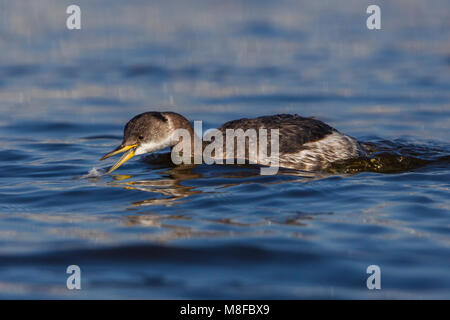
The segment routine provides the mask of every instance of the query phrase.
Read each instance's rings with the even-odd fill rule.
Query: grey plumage
[[[325,123],[317,119],[302,117],[296,114],[278,114],[276,115],[259,117],[250,119],[246,118],[230,121],[222,125],[219,130],[225,133],[227,129],[242,129],[245,131],[248,129],[255,129],[257,133],[259,129],[267,129],[268,133],[267,140],[270,141],[270,129],[279,129],[279,158],[280,166],[283,167],[311,171],[325,169],[334,162],[350,159],[362,155],[364,151],[361,145],[353,138],[343,134]],[[248,140],[246,140],[246,151],[249,145]],[[270,143],[267,150],[270,154]]]
[[[364,154],[364,149],[357,140],[338,131],[320,120],[288,114],[278,114],[270,116],[263,116],[255,118],[245,118],[227,122],[217,129],[226,136],[227,129],[241,129],[245,132],[249,129],[254,129],[259,140],[259,129],[267,129],[268,154],[270,154],[271,129],[279,129],[279,163],[280,167],[311,171],[325,170],[334,162],[355,158]],[[183,116],[173,112],[147,112],[136,116],[127,123],[124,129],[124,138],[120,147],[135,145],[136,155],[156,151],[168,147],[173,147],[181,141],[173,138],[173,134],[176,129],[185,129],[193,136],[195,136],[191,123]],[[249,141],[245,138],[246,159],[248,160]],[[225,138],[224,140],[224,155],[226,151]],[[204,142],[203,147],[208,143]]]

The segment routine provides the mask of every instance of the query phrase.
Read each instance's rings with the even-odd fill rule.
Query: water
[[[450,122],[450,25],[448,1],[377,1],[382,9],[382,31],[368,31],[365,25],[367,1],[283,1],[87,1],[76,1],[82,11],[82,31],[70,31],[65,28],[66,8],[71,1],[0,1],[0,298],[11,298],[450,298],[449,182],[450,178],[448,130]],[[176,168],[157,157],[132,159],[111,175],[103,175],[110,163],[97,161],[120,142],[124,123],[136,114],[149,110],[173,110],[192,120],[203,120],[204,128],[213,128],[231,119],[286,112],[319,118],[339,130],[378,147],[368,163],[357,160],[331,172],[307,176],[286,170],[275,176],[259,176],[259,169],[245,166],[198,166],[194,168]],[[72,291],[66,289],[66,267],[75,263],[82,269],[82,290]],[[382,269],[382,290],[366,289],[366,268],[373,263]]]

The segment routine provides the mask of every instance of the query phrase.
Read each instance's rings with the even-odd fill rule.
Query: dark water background
[[[82,11],[82,31],[68,31],[65,26],[67,1],[0,1],[0,298],[450,298],[449,154],[450,94],[450,6],[448,1],[375,1],[382,9],[382,31],[369,31],[365,24],[368,1],[76,1]],[[257,168],[203,165],[195,168],[177,168],[141,157],[132,160],[108,177],[94,174],[110,165],[97,160],[120,142],[123,126],[133,115],[150,110],[174,110],[193,120],[204,120],[204,128],[213,128],[230,119],[285,112],[317,117],[351,136],[381,145],[381,159],[398,165],[398,158],[413,162],[411,168],[402,164],[387,173],[367,171],[305,177],[290,173],[261,177]],[[65,268],[72,263],[82,268],[82,291],[67,291]],[[366,287],[366,267],[372,264],[381,266],[382,290],[370,292]]]

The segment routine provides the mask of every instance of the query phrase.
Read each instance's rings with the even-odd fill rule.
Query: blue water
[[[377,1],[382,11],[382,30],[370,31],[365,27],[367,1],[208,1],[76,1],[82,11],[82,30],[69,32],[65,27],[67,1],[0,1],[0,298],[335,298],[410,298],[415,299],[450,298],[449,145],[450,105],[450,25],[448,1]],[[120,143],[124,124],[138,112],[168,110],[179,112],[191,120],[202,120],[205,128],[213,128],[231,119],[278,113],[296,113],[321,119],[341,131],[377,146],[371,167],[357,162],[330,173],[307,176],[290,171],[273,176],[260,176],[259,169],[246,166],[199,166],[185,169],[151,157],[134,158],[110,175],[102,175],[112,162],[99,162],[99,158]],[[82,269],[82,290],[66,289],[66,267],[75,263]],[[367,290],[367,266],[378,265],[381,270],[381,290]]]

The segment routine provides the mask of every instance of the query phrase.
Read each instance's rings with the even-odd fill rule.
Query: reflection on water
[[[131,190],[137,190],[165,196],[164,198],[151,198],[133,202],[133,206],[163,205],[170,206],[175,201],[179,203],[182,202],[181,200],[190,196],[201,193],[201,191],[197,190],[193,187],[185,186],[181,184],[181,182],[203,177],[202,175],[195,173],[192,168],[178,168],[173,168],[162,172],[162,178],[152,180],[126,181],[122,181],[133,177],[132,176],[114,175],[113,176],[114,181],[108,184],[115,187],[119,187]]]

